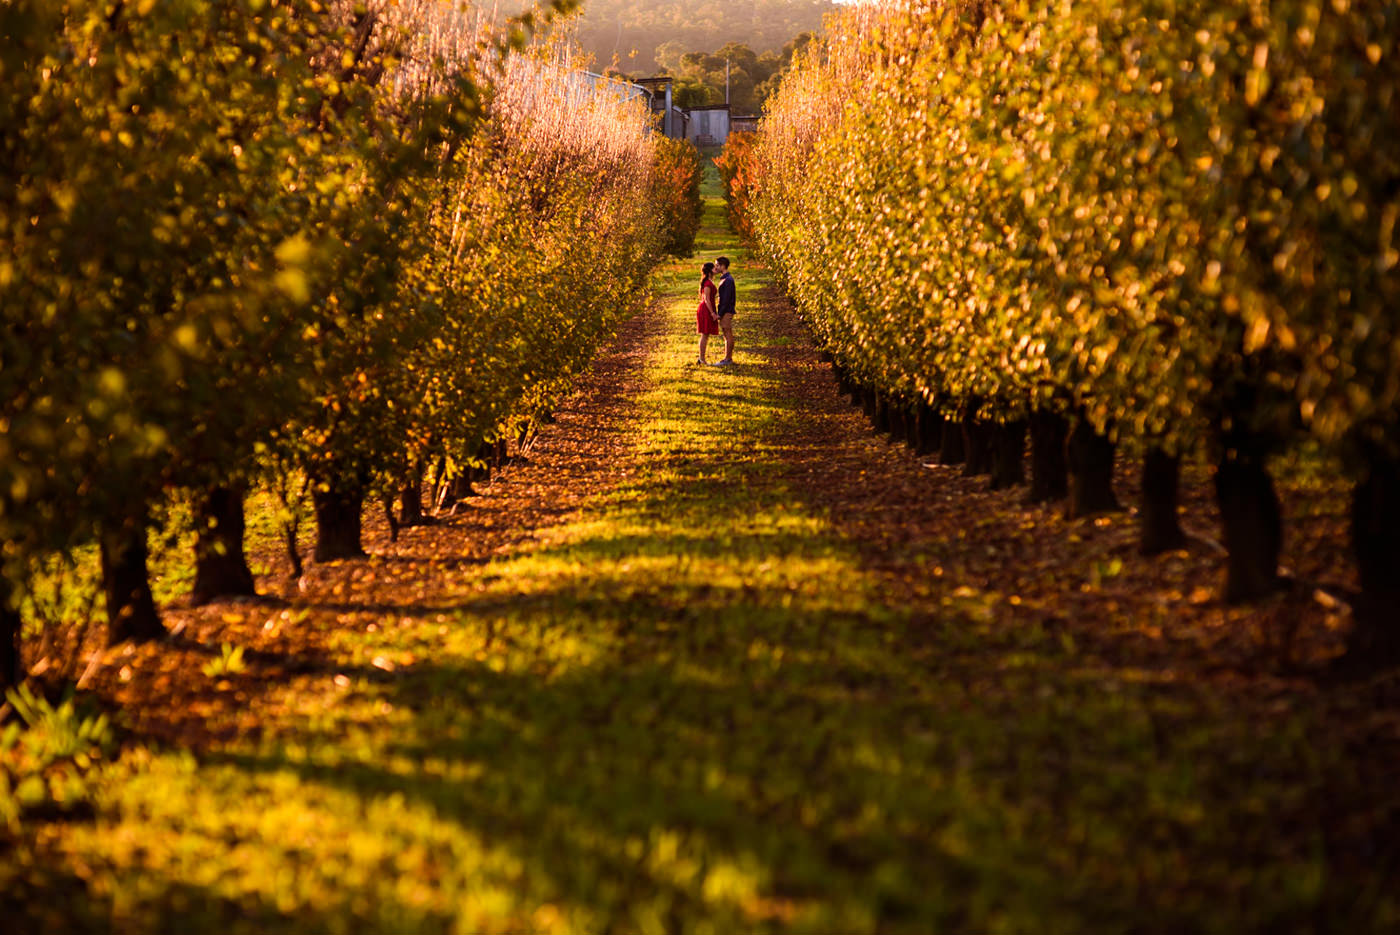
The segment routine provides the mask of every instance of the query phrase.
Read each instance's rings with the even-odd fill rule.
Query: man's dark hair
[[[726,270],[729,268],[730,262],[728,258],[724,256],[720,256],[715,260],[716,265],[724,267]]]

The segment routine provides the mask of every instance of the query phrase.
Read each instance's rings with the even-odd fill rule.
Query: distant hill
[[[676,72],[682,53],[717,50],[729,43],[740,43],[759,53],[779,50],[801,32],[820,32],[823,16],[836,8],[830,0],[693,0],[683,3],[676,0],[583,0],[583,10],[576,26],[579,43],[593,56],[599,71],[616,63],[618,70],[634,75],[654,75],[663,65]]]

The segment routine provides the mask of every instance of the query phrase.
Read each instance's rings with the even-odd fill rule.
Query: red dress
[[[718,334],[720,330],[717,319],[713,317],[702,299],[697,310],[697,334]],[[716,308],[717,286],[711,280],[703,280],[701,284],[701,292],[703,297],[707,297],[709,301],[709,309]]]

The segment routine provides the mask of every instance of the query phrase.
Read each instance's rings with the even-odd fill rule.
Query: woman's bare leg
[[[699,338],[698,360],[701,362],[706,362],[706,352],[709,335],[706,333],[702,333]]]

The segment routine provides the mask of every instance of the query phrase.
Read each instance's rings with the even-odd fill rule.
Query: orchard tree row
[[[1311,0],[1202,4],[1163,0],[1085,0],[1047,4],[909,1],[848,10],[798,63],[770,103],[757,141],[742,138],[721,161],[738,226],[753,235],[850,390],[869,396],[873,413],[934,429],[948,419],[964,423],[969,458],[987,458],[995,483],[1017,482],[1029,429],[1032,495],[1043,500],[1068,495],[1074,514],[1115,506],[1111,469],[1116,444],[1143,454],[1142,546],[1147,553],[1178,547],[1177,486],[1180,457],[1201,452],[1212,461],[1228,556],[1226,598],[1252,600],[1276,588],[1283,521],[1267,465],[1277,453],[1306,443],[1339,455],[1354,477],[1353,540],[1360,581],[1353,652],[1400,656],[1400,239],[1400,3]]]
[[[155,638],[165,632],[147,582],[147,537],[155,505],[186,497],[196,520],[196,602],[254,590],[242,544],[244,495],[260,485],[281,491],[291,517],[300,491],[314,506],[316,561],[360,556],[362,506],[370,497],[399,503],[399,521],[423,522],[422,479],[430,465],[447,477],[465,471],[487,446],[543,415],[643,290],[650,267],[669,243],[693,234],[699,196],[672,188],[695,174],[699,156],[647,132],[644,106],[612,86],[581,88],[568,53],[529,40],[535,26],[572,4],[560,0],[499,30],[459,5],[417,0],[348,3],[337,0],[14,0],[0,5],[0,305],[4,332],[0,364],[0,684],[19,679],[21,610],[38,562],[97,543],[111,641]],[[295,525],[287,533],[296,564]]]

